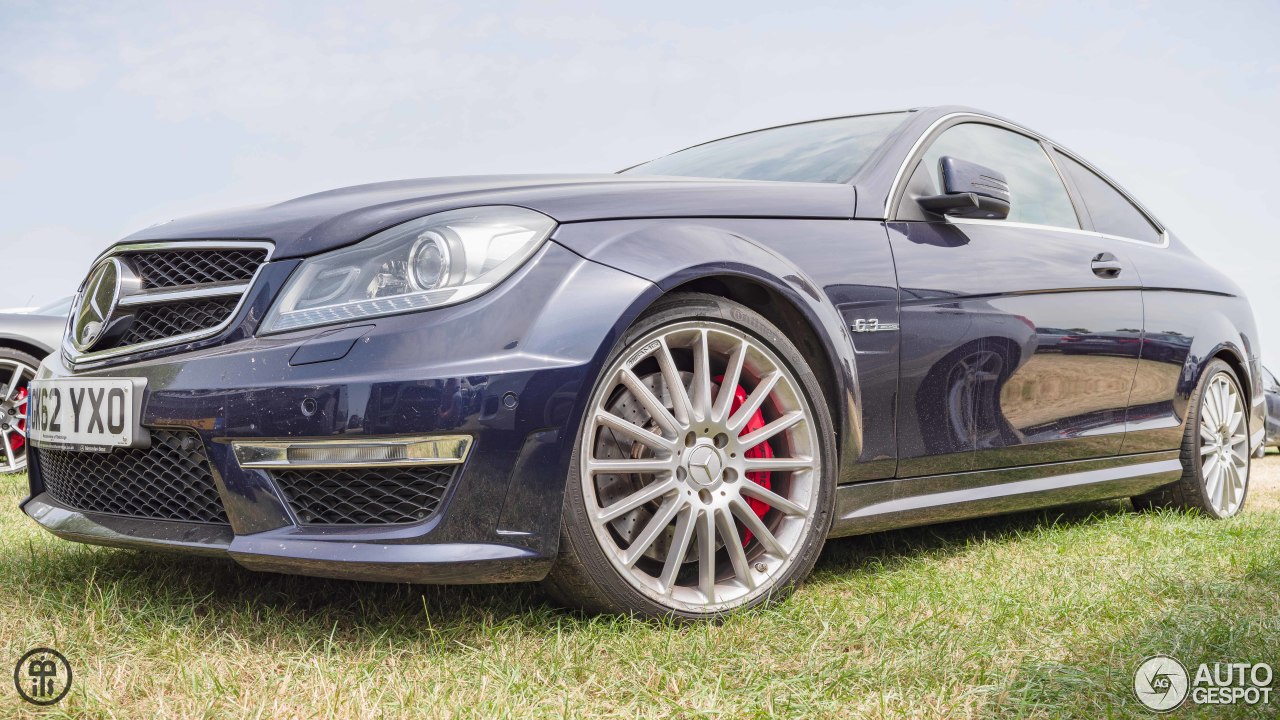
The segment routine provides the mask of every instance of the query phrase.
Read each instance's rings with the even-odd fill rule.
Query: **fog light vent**
[[[381,525],[420,522],[431,518],[439,508],[445,493],[456,472],[457,465],[437,466],[300,470],[284,469],[272,471],[271,476],[286,498],[299,523],[305,525]]]

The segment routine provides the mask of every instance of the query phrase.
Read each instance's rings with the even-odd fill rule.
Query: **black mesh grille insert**
[[[152,444],[150,449],[124,449],[103,453],[81,452],[46,449],[35,450],[38,468],[45,488],[55,499],[71,508],[83,511],[174,521],[227,524],[228,520],[214,481],[200,436],[192,431],[155,429],[151,431]]]
[[[247,282],[266,259],[266,250],[253,248],[249,249],[227,249],[207,250],[203,249],[151,251],[129,254],[128,261],[141,277],[143,289],[154,289],[223,282]]]
[[[149,248],[145,245],[122,248],[115,257],[138,276],[142,292],[129,289],[128,298],[106,318],[96,341],[82,353],[90,357],[100,353],[119,355],[146,343],[154,347],[180,343],[183,336],[201,339],[209,337],[228,324],[243,299],[243,291],[268,260],[270,252],[264,244],[229,241],[207,241],[225,246],[203,247],[199,244]],[[82,339],[94,337],[86,333]]]
[[[454,474],[455,465],[434,465],[418,467],[339,469],[283,470],[271,473],[301,523],[312,525],[379,525],[417,522],[428,518],[437,510]]]
[[[138,309],[128,330],[112,347],[123,347],[150,341],[169,338],[218,326],[233,313],[239,301],[238,296],[222,296],[144,306]]]

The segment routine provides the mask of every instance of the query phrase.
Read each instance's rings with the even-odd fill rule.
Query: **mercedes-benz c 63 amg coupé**
[[[1135,505],[1188,508],[1218,519],[1241,511],[1264,417],[1256,330],[1250,307],[1235,283],[1197,258],[1155,216],[1094,166],[1057,143],[1003,119],[964,108],[933,108],[804,122],[711,141],[611,175],[483,176],[389,182],[324,192],[273,205],[200,216],[151,227],[112,245],[93,265],[79,292],[61,350],[45,360],[27,391],[30,495],[22,507],[38,524],[71,541],[226,556],[251,569],[343,578],[430,583],[541,581],[564,602],[594,610],[692,618],[714,617],[780,596],[809,573],[826,538],[1087,500],[1132,496]]]

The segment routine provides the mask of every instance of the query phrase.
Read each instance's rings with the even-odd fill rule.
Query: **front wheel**
[[[746,307],[711,295],[679,294],[662,300],[630,329],[607,364],[592,393],[576,445],[565,498],[560,555],[546,586],[564,602],[591,610],[657,617],[711,618],[782,596],[810,572],[830,527],[835,468],[832,425],[818,383],[799,353],[774,325]]]
[[[1228,364],[1214,359],[1205,370],[1200,385],[1190,400],[1181,453],[1184,472],[1178,482],[1132,500],[1137,509],[1165,507],[1187,510],[1193,509],[1214,518],[1227,518],[1240,513],[1247,495],[1251,458],[1248,423],[1248,403],[1236,374]]]
[[[28,354],[7,348],[0,348],[0,446],[0,473],[20,472],[25,469],[27,462],[27,452],[26,411],[28,399],[28,386],[35,375],[40,360]]]

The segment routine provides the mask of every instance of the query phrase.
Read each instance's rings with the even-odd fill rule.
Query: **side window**
[[[934,141],[923,157],[922,166],[928,169],[936,192],[941,186],[939,162],[943,156],[950,156],[984,165],[1005,175],[1011,190],[1011,209],[1008,221],[1079,229],[1080,225],[1068,193],[1057,171],[1037,140],[991,125],[976,123],[965,123],[948,129]]]
[[[1074,160],[1061,153],[1056,153],[1062,168],[1072,179],[1082,199],[1097,232],[1158,244],[1162,241],[1161,233],[1126,197],[1098,175]]]

